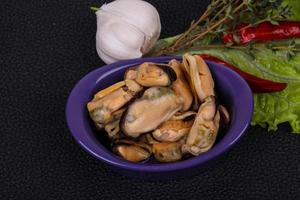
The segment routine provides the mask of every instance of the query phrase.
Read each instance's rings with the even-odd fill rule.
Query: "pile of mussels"
[[[127,160],[135,162],[143,161],[147,159],[153,154],[156,159],[161,162],[170,162],[182,159],[184,155],[192,155],[196,156],[209,150],[213,145],[220,129],[226,128],[229,123],[230,119],[229,113],[225,107],[216,103],[213,78],[208,67],[202,58],[196,55],[184,54],[182,63],[176,60],[172,60],[167,64],[163,64],[146,62],[142,64],[128,69],[124,76],[124,80],[113,85],[96,93],[94,97],[87,105],[90,116],[98,129],[105,129],[111,141],[113,152]]]

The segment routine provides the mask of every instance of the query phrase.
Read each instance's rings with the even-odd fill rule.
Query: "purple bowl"
[[[152,62],[165,63],[174,58],[180,60],[180,57],[157,57],[155,58],[145,58],[122,61],[101,67],[89,73],[79,81],[73,89],[68,99],[66,107],[66,118],[68,126],[75,140],[88,152],[92,155],[110,166],[122,174],[141,178],[154,179],[162,179],[174,177],[187,177],[201,171],[232,147],[241,137],[245,132],[250,123],[253,111],[253,98],[252,93],[246,82],[238,74],[222,65],[211,62],[207,62],[215,80],[215,85],[219,100],[228,108],[231,115],[231,123],[227,132],[218,137],[214,146],[207,152],[196,157],[193,157],[185,160],[172,163],[154,163],[150,161],[142,163],[135,163],[127,161],[113,154],[108,148],[108,142],[105,138],[100,136],[105,134],[96,132],[87,112],[86,105],[92,98],[96,92],[117,82],[122,80],[125,70],[131,66],[139,64],[148,61]]]

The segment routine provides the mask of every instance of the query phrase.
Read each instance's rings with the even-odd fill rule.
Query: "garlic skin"
[[[103,61],[108,64],[121,60],[137,58],[141,57],[151,49],[160,36],[161,26],[159,15],[156,9],[150,3],[140,0],[117,0],[104,5],[96,12],[97,20],[96,47],[98,54]]]

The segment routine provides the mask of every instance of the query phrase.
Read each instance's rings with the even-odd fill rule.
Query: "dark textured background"
[[[220,159],[216,165],[205,172],[193,178],[182,180],[158,182],[135,180],[119,175],[85,152],[75,143],[66,126],[64,116],[64,108],[69,92],[77,81],[88,72],[103,65],[95,50],[95,37],[96,25],[95,16],[88,7],[104,1],[67,0],[1,0],[0,7],[0,114],[0,128],[1,132],[0,145],[0,199],[69,199],[74,200],[85,199],[144,199],[148,198],[159,199],[247,199],[300,199],[300,136],[291,134],[288,126],[284,125],[275,133],[267,133],[264,129],[257,127],[250,129],[245,136],[233,149]],[[150,0],[160,12],[163,27],[161,36],[167,36],[181,32],[187,27],[191,20],[197,17],[203,10],[207,1],[201,0]]]

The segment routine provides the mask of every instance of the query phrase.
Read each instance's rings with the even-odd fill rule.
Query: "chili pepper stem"
[[[96,12],[101,9],[99,7],[91,6],[90,9]]]

